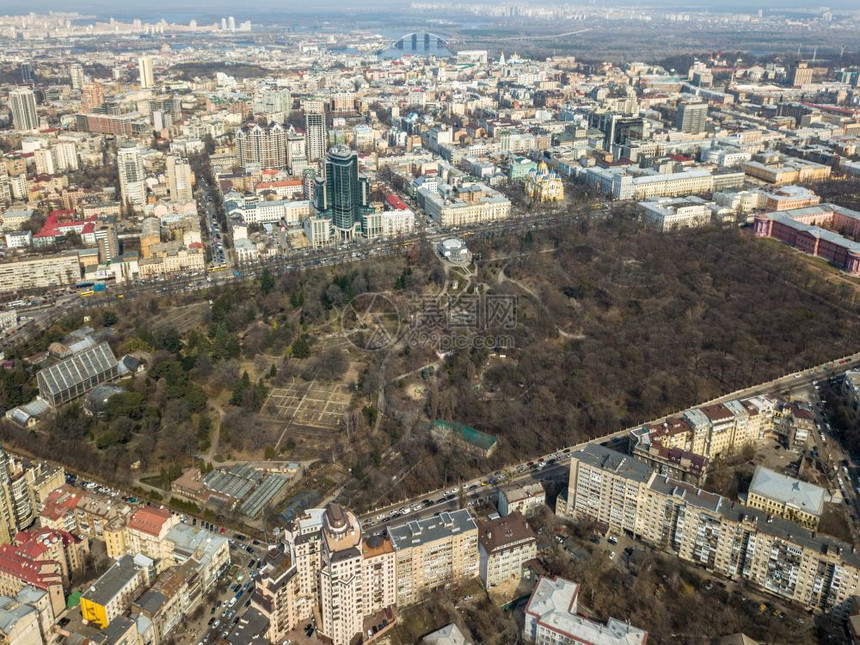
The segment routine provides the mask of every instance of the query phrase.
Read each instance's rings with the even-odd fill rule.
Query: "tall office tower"
[[[84,86],[86,82],[86,79],[83,68],[80,64],[74,63],[69,68],[70,81],[72,89],[77,90],[81,90]]]
[[[351,239],[355,233],[357,226],[361,224],[363,212],[369,208],[369,182],[366,177],[359,177],[357,153],[347,148],[339,146],[330,150],[327,156],[325,178],[315,178],[315,201],[314,206],[318,213],[330,217],[336,233],[340,239]]]
[[[177,155],[168,155],[166,164],[168,182],[171,201],[186,202],[193,199],[193,174],[190,165],[187,160]]]
[[[235,32],[236,28],[235,24],[235,20],[233,16],[229,16],[227,20],[227,27],[229,31],[234,32]]]
[[[100,221],[96,224],[94,232],[100,263],[109,263],[120,256],[118,235],[115,224],[111,222]]]
[[[9,100],[12,112],[13,124],[15,130],[20,131],[30,131],[38,128],[39,122],[36,110],[36,103],[34,91],[27,89],[17,89],[11,91],[9,95]]]
[[[226,31],[227,29],[227,22],[226,18],[222,18],[221,21],[221,31]]]
[[[601,128],[604,132],[604,149],[611,152],[614,145],[618,144],[622,145],[631,140],[642,140],[644,131],[644,119],[641,117],[624,116],[616,113],[604,115]]]
[[[708,104],[701,102],[686,102],[678,105],[675,124],[676,129],[685,133],[698,134],[704,132],[708,108]]]
[[[81,99],[84,112],[90,112],[104,105],[105,101],[103,85],[96,80],[83,86]]]
[[[123,204],[132,209],[136,209],[144,205],[146,196],[145,176],[142,155],[137,146],[132,144],[121,147],[118,151],[117,162],[121,193]]]
[[[28,62],[24,62],[20,64],[21,79],[23,83],[31,85],[35,82],[34,73],[32,63]]]
[[[236,134],[236,156],[240,166],[245,166],[252,163],[259,163],[263,168],[280,169],[286,168],[286,136],[284,128],[280,124],[274,123],[265,128],[257,124],[243,126]]]
[[[155,84],[151,57],[147,56],[142,56],[138,59],[139,79],[140,87],[143,89],[148,89],[153,88]]]
[[[320,100],[308,100],[303,102],[303,109],[305,110],[306,130],[306,146],[308,161],[313,162],[321,161],[325,158],[327,147],[327,133],[325,109],[325,103]]]

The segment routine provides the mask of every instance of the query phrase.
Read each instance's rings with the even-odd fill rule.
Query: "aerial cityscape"
[[[443,2],[208,3],[33,2],[0,6],[0,579],[0,645],[508,645],[783,644],[860,642],[860,7],[848,1],[813,8],[797,1],[609,4]]]

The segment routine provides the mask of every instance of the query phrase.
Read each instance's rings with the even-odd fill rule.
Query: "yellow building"
[[[783,517],[813,530],[818,527],[824,504],[825,492],[821,487],[786,476],[758,465],[749,488],[747,499],[747,505],[773,515]]]
[[[82,617],[100,629],[106,628],[109,623],[127,609],[143,586],[149,582],[149,571],[153,562],[143,556],[134,557],[127,555],[121,558],[90,587],[81,595],[80,602]]]
[[[560,177],[554,171],[549,170],[545,162],[541,162],[536,170],[530,171],[525,183],[525,192],[529,198],[541,203],[555,202],[564,200],[564,186]]]

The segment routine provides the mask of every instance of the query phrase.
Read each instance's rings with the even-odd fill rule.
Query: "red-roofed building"
[[[49,529],[39,529],[19,533],[13,544],[0,545],[0,594],[15,597],[24,586],[31,585],[47,593],[55,616],[65,610],[65,590],[68,586],[68,574],[80,568],[89,550],[87,542],[78,539],[68,533]],[[73,561],[75,567],[70,566]]]
[[[302,179],[292,179],[290,180],[262,181],[256,184],[255,189],[255,194],[260,195],[266,192],[270,192],[281,198],[290,198],[296,195],[301,195],[303,191],[303,183]]]
[[[95,245],[94,228],[98,217],[92,216],[86,219],[76,219],[78,213],[68,210],[54,210],[47,217],[45,223],[39,232],[33,236],[33,244],[37,247],[51,246],[57,242],[59,238],[70,233],[76,233],[80,235],[84,244]]]
[[[66,531],[47,528],[38,528],[30,530],[22,531],[17,534],[13,542],[19,554],[26,558],[34,561],[51,560],[59,562],[61,566],[61,573],[65,587],[69,587],[69,579],[84,568],[85,559],[89,551],[89,544],[87,540],[83,540]]]
[[[165,537],[172,527],[179,523],[179,518],[166,509],[147,507],[141,507],[130,515],[121,536],[106,541],[108,557],[117,558],[124,554],[133,554],[140,553],[154,560],[161,560],[170,556],[172,548],[165,542]]]

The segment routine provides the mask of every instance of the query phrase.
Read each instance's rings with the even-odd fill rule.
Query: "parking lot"
[[[232,536],[230,542],[231,566],[219,579],[216,585],[216,600],[212,603],[203,603],[207,610],[199,620],[187,624],[182,642],[197,643],[201,645],[210,645],[227,636],[250,605],[256,580],[263,565],[266,545],[242,536]]]

